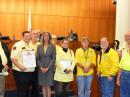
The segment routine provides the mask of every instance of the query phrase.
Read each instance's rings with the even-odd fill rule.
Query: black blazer
[[[7,58],[7,64],[11,69],[12,63],[10,57],[10,52],[6,44],[5,44],[1,42],[2,47]],[[1,72],[3,68],[1,56],[0,57],[0,72]]]

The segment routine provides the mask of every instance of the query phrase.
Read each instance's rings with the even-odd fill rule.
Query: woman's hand
[[[40,70],[43,71],[41,72],[45,74],[48,70],[48,68],[41,67]]]
[[[67,69],[66,68],[65,73],[68,74],[73,71],[71,69]]]

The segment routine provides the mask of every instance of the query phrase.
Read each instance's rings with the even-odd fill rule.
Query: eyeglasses
[[[57,40],[57,38],[52,38],[52,40]]]

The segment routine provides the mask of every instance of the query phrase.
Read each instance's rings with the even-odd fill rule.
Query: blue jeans
[[[91,89],[90,91],[91,85],[91,84],[93,76],[92,75],[90,76],[77,76],[78,88],[78,97],[90,97]]]
[[[121,75],[120,86],[120,97],[130,97],[130,71],[125,71],[123,70]]]
[[[114,78],[110,81],[109,82],[108,77],[99,77],[99,82],[101,94],[101,97],[113,97],[115,84],[115,77],[112,77]]]

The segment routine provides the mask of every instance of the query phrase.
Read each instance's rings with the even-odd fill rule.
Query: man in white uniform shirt
[[[29,46],[29,41],[30,43],[31,36],[30,32],[26,31],[25,31],[21,34],[23,35],[23,39],[13,45],[11,53],[11,59],[13,64],[12,68],[13,70],[13,74],[16,85],[17,97],[29,97],[29,88],[31,84],[32,76],[32,72],[34,72],[35,68],[36,67],[32,67],[28,68],[27,67],[23,65],[22,54],[23,51],[28,50],[32,50]],[[33,60],[28,60],[31,61]]]

